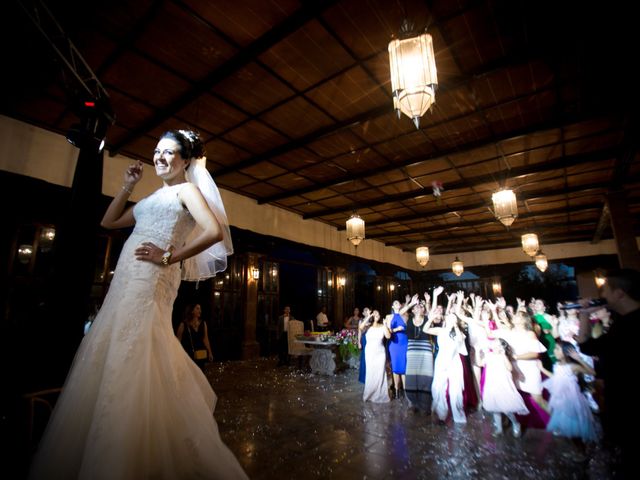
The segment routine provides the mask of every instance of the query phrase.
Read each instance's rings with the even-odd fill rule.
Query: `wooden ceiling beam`
[[[490,199],[485,201],[477,202],[458,207],[445,206],[440,208],[424,212],[418,212],[393,218],[388,218],[366,222],[366,226],[377,226],[392,223],[401,223],[405,221],[415,221],[416,218],[443,215],[448,213],[469,211],[484,208],[490,208]],[[603,190],[607,187],[601,182],[573,186],[551,191],[547,188],[544,188],[530,192],[526,195],[518,194],[518,201],[522,202],[526,200],[539,200],[554,196],[563,195],[594,190]],[[632,184],[640,181],[640,174],[627,179],[626,184]],[[337,226],[338,230],[344,230],[346,226],[342,225]]]
[[[511,141],[523,136],[532,135],[551,130],[562,128],[567,125],[595,120],[597,118],[581,116],[575,116],[568,118],[538,123],[527,127],[506,133],[504,135],[495,137],[488,143],[486,139],[478,140],[459,144],[449,149],[440,151],[429,156],[413,157],[397,163],[376,168],[354,174],[341,176],[324,182],[319,182],[309,186],[285,191],[277,194],[268,196],[258,200],[258,204],[271,203],[288,198],[312,192],[376,175],[398,170],[400,168],[407,167],[432,160],[439,159],[448,155],[457,154],[463,154],[481,148],[492,146],[496,143]],[[469,115],[464,115],[456,118],[446,120],[430,127],[436,127],[442,124],[457,120]],[[607,131],[588,135],[593,136],[605,133],[610,133],[613,129]],[[236,170],[229,167],[229,173]],[[264,161],[271,156],[265,155]]]
[[[531,228],[517,227],[514,225],[508,229],[498,232],[477,233],[477,232],[459,235],[451,235],[444,239],[435,238],[415,241],[417,240],[406,241],[404,242],[385,243],[385,246],[394,246],[409,245],[416,246],[424,244],[444,242],[454,244],[459,241],[463,241],[467,239],[479,238],[483,238],[486,245],[490,245],[489,240],[494,237],[502,237],[506,233],[515,235],[515,239],[520,243],[522,234],[531,232]],[[544,243],[545,236],[540,233],[542,229],[560,227],[564,226],[568,227],[591,226],[597,224],[597,218],[590,220],[577,220],[568,222],[564,221],[550,222],[539,225],[535,230],[538,232],[540,243]]]
[[[620,149],[613,148],[593,152],[586,154],[579,154],[562,157],[548,162],[532,164],[512,168],[506,172],[510,180],[536,173],[552,171],[586,163],[601,161],[615,157]],[[388,195],[368,201],[354,203],[358,209],[369,208],[389,203],[404,201],[431,194],[430,189],[419,189],[394,195]],[[502,178],[505,172],[491,172],[493,173],[472,177],[468,177],[464,180],[447,183],[446,188],[447,192],[466,187],[470,184],[475,186],[490,183],[495,183],[497,178]],[[303,215],[303,219],[308,219],[331,215],[345,211],[353,210],[354,202],[344,206],[327,209]]]
[[[506,241],[492,242],[490,246],[485,242],[479,242],[462,246],[452,245],[454,246],[439,247],[437,246],[430,250],[430,255],[445,255],[449,254],[456,255],[480,251],[521,247],[519,239],[511,241]],[[573,234],[571,235],[550,235],[545,238],[547,244],[556,244],[569,243],[590,240],[591,234]],[[523,251],[523,262],[533,261],[532,259],[527,260]],[[411,252],[411,249],[406,249],[406,252]],[[550,257],[549,262],[554,261]]]
[[[289,152],[323,137],[376,119],[381,116],[393,113],[392,103],[390,103],[369,110],[342,121],[319,129],[291,142],[283,144],[273,149],[241,161],[229,166],[221,168],[211,174],[217,178],[257,164],[261,162]],[[492,64],[486,71],[478,72],[454,79],[448,83],[439,84],[438,91],[453,90],[467,84],[471,81],[496,71],[496,64]],[[534,91],[519,95],[505,101],[483,107],[482,111],[503,107],[518,101],[553,90],[551,87],[543,87]],[[458,121],[481,112],[474,110],[474,111],[448,118],[440,122],[425,125],[422,129],[433,128],[449,123]],[[370,148],[390,140],[387,139],[381,142],[365,145]],[[335,179],[335,183],[343,183],[345,179]],[[564,123],[572,123],[573,119],[568,118]],[[259,203],[267,203],[267,200],[263,200]],[[407,134],[414,134],[413,130]],[[508,65],[512,68],[516,65]],[[438,155],[443,154],[438,151]],[[518,56],[517,58],[524,60]]]
[[[256,59],[260,55],[306,24],[338,1],[336,0],[319,0],[312,2],[304,2],[300,8],[277,26],[270,30],[231,58],[200,81],[186,93],[165,107],[159,110],[157,114],[136,128],[132,129],[128,134],[111,148],[110,153],[114,155],[125,146],[140,136],[155,128],[170,118],[217,84]]]
[[[498,221],[495,218],[491,220],[481,220],[462,223],[458,225],[451,224],[441,225],[398,232],[387,232],[375,234],[367,234],[367,239],[378,239],[390,237],[395,237],[419,234],[426,234],[436,232],[440,232],[444,230],[449,231],[492,224]],[[602,208],[602,202],[576,206],[568,209],[563,207],[537,211],[534,213],[526,213],[518,215],[518,221],[543,216],[564,214],[568,212],[570,213],[585,212]],[[387,242],[384,245],[391,246],[401,245],[408,242],[403,241]],[[534,229],[538,228],[537,224]]]

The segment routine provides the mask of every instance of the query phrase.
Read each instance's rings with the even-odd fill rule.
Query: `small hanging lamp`
[[[542,272],[545,272],[548,266],[548,262],[547,257],[541,250],[535,255],[535,264],[538,269]]]
[[[416,259],[419,264],[423,267],[427,265],[429,261],[429,248],[425,246],[421,246],[421,247],[416,248]]]
[[[358,214],[354,213],[346,222],[346,226],[347,238],[353,245],[357,247],[365,237],[365,222]]]
[[[533,233],[529,233],[521,235],[522,247],[523,251],[529,256],[532,257],[539,251],[539,243],[537,234]]]
[[[463,273],[464,269],[464,265],[462,261],[461,262],[457,256],[456,256],[454,261],[451,263],[452,271],[456,276],[460,276]]]
[[[494,213],[497,219],[506,226],[510,226],[514,222],[518,215],[516,195],[511,189],[503,189],[493,194],[492,199],[494,207]]]
[[[413,120],[414,124],[418,129],[420,119],[435,102],[435,92],[438,82],[432,38],[430,34],[425,33],[415,36],[412,32],[412,26],[405,20],[401,28],[399,38],[391,40],[388,46],[393,103],[400,119],[401,112]]]

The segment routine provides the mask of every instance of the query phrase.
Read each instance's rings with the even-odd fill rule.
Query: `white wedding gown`
[[[376,403],[385,403],[390,401],[388,389],[386,366],[386,351],[384,343],[384,328],[380,326],[375,327],[371,326],[366,332],[365,359],[366,370],[365,375],[365,384],[363,394],[363,401],[370,401]]]
[[[195,223],[177,196],[182,185],[161,188],[134,207],[136,226],[123,248],[107,297],[89,332],[81,343],[33,462],[29,477],[35,479],[132,479],[234,479],[247,477],[233,454],[221,440],[213,414],[216,396],[205,376],[184,350],[174,334],[171,320],[172,308],[181,279],[179,263],[167,267],[136,260],[133,250],[144,241],[150,241],[164,249],[171,245],[182,245]]]

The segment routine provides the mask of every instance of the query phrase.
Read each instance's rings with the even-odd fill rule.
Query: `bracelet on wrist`
[[[133,188],[129,188],[125,185],[123,185],[122,188],[122,190],[128,193],[128,194],[132,194],[133,190]]]

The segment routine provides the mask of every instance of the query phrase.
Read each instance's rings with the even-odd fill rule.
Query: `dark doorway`
[[[304,321],[306,329],[310,328],[309,320],[314,319],[318,312],[315,311],[316,307],[317,289],[316,281],[317,271],[316,267],[305,265],[281,262],[280,267],[280,297],[279,299],[281,311],[288,304],[291,308],[291,313],[296,319]]]

